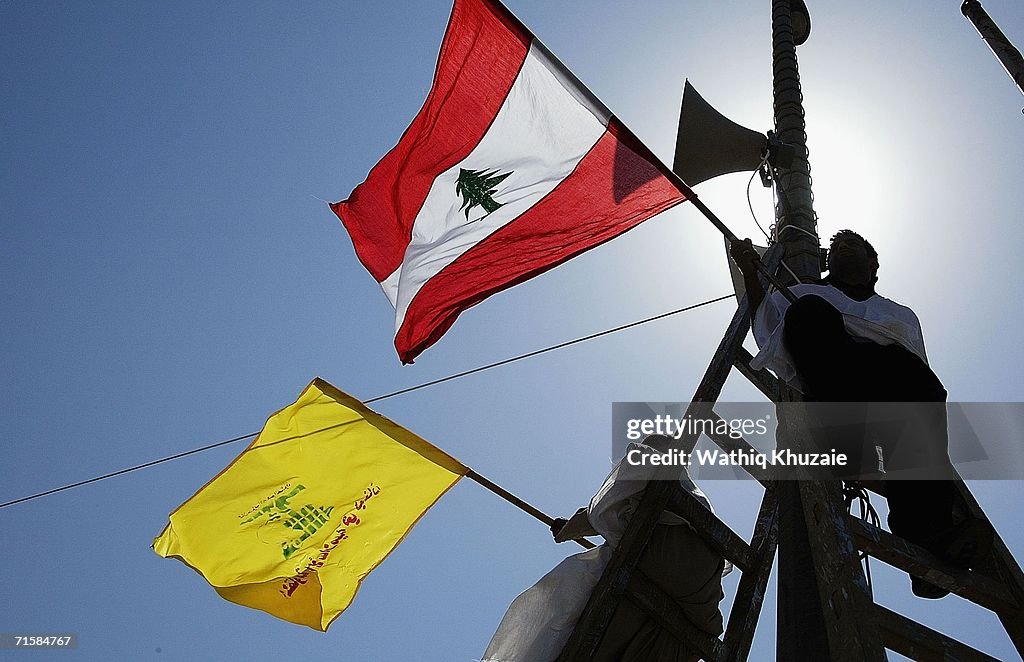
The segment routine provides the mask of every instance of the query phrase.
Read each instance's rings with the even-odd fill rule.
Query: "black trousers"
[[[810,406],[813,420],[811,435],[821,452],[834,448],[846,454],[852,461],[841,477],[884,478],[888,475],[926,472],[930,476],[951,476],[945,406],[947,392],[932,370],[918,356],[898,345],[882,345],[853,338],[846,330],[841,314],[823,298],[809,294],[791,305],[786,313],[783,340],[804,386],[806,401],[826,404]],[[952,515],[954,488],[952,480],[885,480],[889,514],[888,523],[893,533],[939,554],[953,528]],[[884,458],[879,459],[875,447],[879,447]]]

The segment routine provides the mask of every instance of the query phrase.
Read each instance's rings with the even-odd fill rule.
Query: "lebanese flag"
[[[429,96],[401,139],[345,201],[330,205],[350,234],[359,260],[379,283],[396,310],[395,346],[404,364],[442,337],[461,312],[487,297],[541,273],[628,230],[652,216],[686,199],[691,193],[668,176],[668,170],[497,0],[455,0]]]

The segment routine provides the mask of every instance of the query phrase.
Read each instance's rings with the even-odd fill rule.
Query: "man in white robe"
[[[947,391],[928,365],[920,323],[912,310],[875,293],[879,260],[872,245],[854,231],[842,230],[832,238],[828,255],[829,277],[822,283],[796,285],[789,289],[799,298],[793,305],[779,292],[766,297],[752,262],[756,254],[749,240],[732,244],[731,252],[742,272],[753,315],[752,330],[760,350],[750,365],[756,369],[767,368],[802,392],[806,401],[831,404],[816,406],[811,433],[822,452],[837,444],[854,460],[846,473],[836,474],[847,479],[861,477],[874,455],[871,445],[879,444],[887,470],[918,472],[932,478],[950,476],[945,405]],[[950,480],[886,480],[884,487],[890,511],[888,521],[893,533],[922,546],[951,563],[964,567],[972,565],[983,553],[992,536],[974,519],[954,526],[952,517],[954,486]],[[853,403],[887,403],[881,407],[900,412],[900,426],[845,425],[829,427],[830,419],[856,420],[858,412],[867,412],[869,407]],[[935,599],[949,593],[918,578],[912,578],[914,594]]]
[[[483,662],[547,662],[558,658],[639,502],[644,489],[658,467],[627,462],[631,450],[646,455],[660,451],[646,444],[630,443],[624,458],[615,466],[586,509],[580,509],[570,520],[558,520],[553,530],[557,543],[597,534],[605,537],[605,544],[567,558],[512,602],[484,653]],[[722,633],[722,616],[717,606],[722,598],[721,580],[725,564],[723,558],[709,548],[683,518],[665,510],[662,515],[640,562],[638,569],[673,597],[695,625],[713,636]],[[689,662],[697,657],[634,605],[623,600],[612,618],[594,660],[621,662]],[[680,485],[711,511],[711,504],[681,468]]]

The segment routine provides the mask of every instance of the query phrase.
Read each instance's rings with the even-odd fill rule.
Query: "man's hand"
[[[557,541],[559,532],[564,528],[568,521],[566,518],[555,518],[549,528],[553,536]]]
[[[755,260],[760,258],[750,239],[741,240],[733,240],[730,245],[730,253],[733,258],[744,275],[751,274],[756,274]]]
[[[765,296],[765,291],[760,282],[755,262],[761,258],[749,238],[744,240],[733,240],[730,244],[730,254],[743,274],[744,284],[750,307],[752,321]]]
[[[550,527],[556,543],[560,543],[597,534],[590,524],[587,514],[587,508],[581,508],[568,520],[561,518],[556,518]]]

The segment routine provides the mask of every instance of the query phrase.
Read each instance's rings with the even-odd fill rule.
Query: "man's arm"
[[[551,529],[555,542],[559,543],[586,537],[591,536],[598,535],[598,533],[592,526],[589,521],[586,508],[581,508],[568,520],[561,518],[556,519]]]
[[[730,253],[743,275],[745,290],[748,298],[752,321],[765,297],[765,291],[759,279],[757,269],[754,265],[754,261],[760,258],[750,239],[731,241]]]

